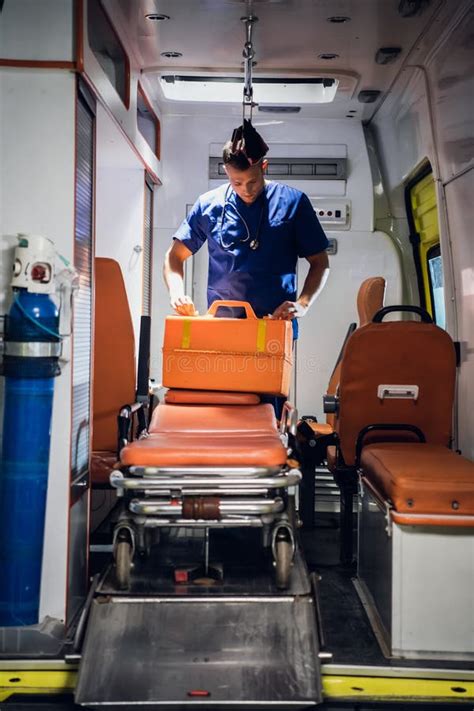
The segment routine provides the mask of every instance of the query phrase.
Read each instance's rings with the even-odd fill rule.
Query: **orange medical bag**
[[[257,318],[249,303],[237,301],[215,301],[204,316],[168,316],[165,321],[163,356],[163,385],[170,388],[181,388],[201,390],[218,390],[265,393],[288,396],[292,363],[292,326],[290,321]],[[245,309],[246,318],[216,318],[216,311],[221,307],[239,307]]]

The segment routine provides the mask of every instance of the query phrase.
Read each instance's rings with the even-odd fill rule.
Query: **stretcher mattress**
[[[151,434],[146,438],[132,442],[121,450],[121,463],[126,466],[175,467],[205,466],[226,467],[272,467],[285,465],[287,458],[287,452],[281,441],[277,432],[270,434],[230,434],[222,431],[215,434],[199,432],[188,433],[182,432],[163,432]]]
[[[267,434],[271,435],[277,433],[277,426],[273,408],[271,404],[253,405],[243,405],[238,407],[231,405],[177,405],[164,403],[157,406],[154,410],[149,428],[149,433],[176,433],[180,432],[208,434],[221,433],[237,434],[244,436],[259,434]]]

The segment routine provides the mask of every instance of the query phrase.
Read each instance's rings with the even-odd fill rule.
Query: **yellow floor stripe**
[[[350,699],[359,698],[379,700],[384,699],[388,700],[409,699],[420,700],[424,699],[441,701],[457,699],[461,701],[474,699],[474,682],[466,682],[458,680],[435,680],[429,679],[345,676],[323,676],[322,680],[324,697],[328,699],[340,699],[345,698]]]
[[[457,700],[462,701],[474,700],[474,682],[458,680],[443,680],[376,677],[322,675],[323,695],[325,699],[344,699],[353,700],[359,698],[366,700],[406,700],[440,702]],[[76,685],[77,671],[73,669],[62,671],[0,671],[0,703],[15,693],[45,695],[72,693]]]
[[[66,693],[72,693],[76,683],[77,671],[73,670],[67,670],[63,671],[0,671],[0,702],[4,701],[10,696],[15,693],[24,694],[49,694],[47,695]]]

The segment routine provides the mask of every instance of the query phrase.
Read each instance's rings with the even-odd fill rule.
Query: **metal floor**
[[[382,655],[352,581],[354,571],[338,564],[338,517],[336,512],[316,512],[314,529],[300,531],[301,550],[308,569],[319,576],[319,601],[322,625],[324,650],[331,653],[332,657],[323,661],[322,671],[327,700],[315,708],[325,711],[398,711],[411,709],[445,711],[455,708],[473,708],[472,699],[433,699],[433,703],[420,699],[417,703],[399,699],[405,692],[399,693],[393,685],[383,699],[372,701],[370,697],[347,701],[329,684],[332,676],[336,682],[353,673],[361,675],[357,685],[348,688],[360,692],[378,677],[388,677],[392,671],[394,683],[401,676],[416,678],[418,670],[429,670],[447,680],[457,677],[442,670],[471,670],[471,664],[458,662],[453,663],[388,659]],[[261,550],[246,539],[247,532],[234,531],[237,535],[231,547],[225,537],[214,537],[211,547],[211,560],[227,559],[223,582],[195,590],[199,594],[229,594],[241,595],[244,588],[251,594],[258,589],[268,594],[261,586],[268,585],[269,564],[261,556]],[[70,694],[50,697],[17,694],[2,701],[0,708],[11,711],[78,711],[85,706],[76,706]],[[171,573],[171,562],[166,559],[166,547],[151,562],[155,567],[155,584],[150,584],[138,563],[135,578],[136,591],[145,596],[155,594],[156,585],[170,597],[175,586]],[[92,572],[106,569],[110,560],[109,553],[95,553],[92,557]],[[195,539],[183,544],[181,551],[183,564],[202,543],[198,534]],[[102,575],[101,591],[106,598],[107,587],[113,588],[113,573],[110,569]],[[304,576],[295,576],[293,594],[304,587]],[[241,580],[244,560],[247,572]],[[125,703],[120,709],[133,708]],[[374,683],[372,698],[377,695]],[[457,673],[458,679],[467,678]]]
[[[315,572],[320,576],[319,587],[319,601],[322,625],[323,641],[323,648],[333,654],[331,664],[354,666],[395,667],[409,668],[452,669],[472,670],[472,663],[456,661],[451,662],[428,660],[405,660],[386,658],[382,653],[352,581],[356,569],[345,567],[339,564],[338,551],[338,515],[329,513],[316,513],[314,529],[300,532],[301,541],[304,557],[309,570]]]

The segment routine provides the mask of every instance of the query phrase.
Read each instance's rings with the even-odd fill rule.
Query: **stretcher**
[[[143,555],[149,550],[152,529],[187,528],[221,528],[258,527],[262,529],[262,545],[268,549],[273,560],[277,588],[284,589],[288,586],[295,549],[295,496],[301,477],[297,462],[292,457],[292,442],[296,429],[296,411],[289,403],[285,403],[280,425],[276,421],[272,405],[260,403],[257,395],[249,393],[169,390],[165,399],[155,410],[146,436],[123,446],[120,455],[120,467],[111,473],[110,482],[123,499],[122,513],[114,532],[114,547],[117,582],[121,590],[129,587],[132,562],[136,551]],[[203,574],[209,576],[209,539],[207,535]]]

